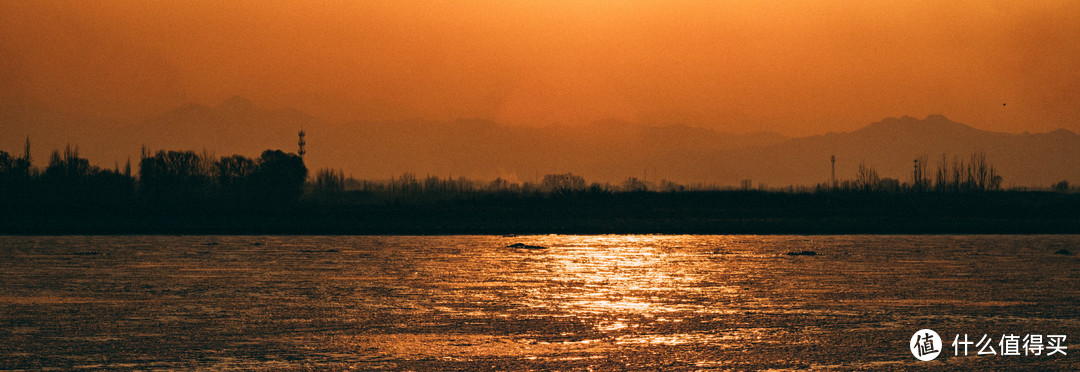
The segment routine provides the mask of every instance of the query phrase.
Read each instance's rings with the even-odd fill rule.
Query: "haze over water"
[[[680,370],[739,369],[907,369],[1078,369],[1075,340],[1080,334],[1080,269],[1076,256],[1054,255],[1055,250],[1077,247],[1079,236],[744,236],[555,235],[549,236],[448,236],[283,237],[279,236],[1,237],[0,246],[0,368],[124,368],[417,369],[648,369]],[[1041,333],[1068,335],[1069,356],[951,356],[953,334],[985,335]],[[916,362],[907,346],[912,333],[923,328],[935,329],[945,339],[945,351],[933,362]],[[518,242],[549,247],[537,250],[504,248]],[[818,256],[788,256],[789,251],[815,250]]]

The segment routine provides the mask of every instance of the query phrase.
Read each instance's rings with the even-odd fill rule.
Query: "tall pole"
[[[306,153],[305,147],[306,143],[305,140],[305,136],[306,134],[304,130],[300,130],[298,134],[299,138],[298,145],[299,146],[298,153],[298,154],[302,160],[303,158]]]
[[[836,159],[835,155],[831,155],[830,159],[831,163],[831,177],[832,187],[836,189],[837,183],[836,185],[835,169],[835,165]]]
[[[921,176],[919,166],[919,162],[918,158],[914,159],[913,179],[913,183],[916,189],[921,189],[922,184],[921,183]]]

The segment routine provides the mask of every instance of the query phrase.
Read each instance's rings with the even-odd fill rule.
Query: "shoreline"
[[[39,218],[17,222],[6,220],[0,223],[0,235],[421,235],[544,235],[549,234],[572,235],[634,234],[691,235],[1028,235],[1057,235],[1080,234],[1080,219],[945,219],[917,220],[840,218],[826,219],[680,219],[623,219],[613,220],[599,219],[560,221],[489,219],[425,219],[405,220],[385,219],[378,215],[363,215],[352,218],[286,219],[260,219],[230,217],[163,219],[151,222],[115,217],[99,217],[91,219]]]

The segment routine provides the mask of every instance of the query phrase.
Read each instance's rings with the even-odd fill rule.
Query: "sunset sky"
[[[2,0],[0,4],[0,94],[6,108],[26,105],[103,118],[140,118],[158,114],[188,102],[211,105],[238,94],[268,108],[294,108],[334,122],[418,118],[434,120],[481,118],[511,125],[578,125],[606,119],[657,125],[678,123],[739,133],[770,131],[792,136],[851,130],[888,116],[941,114],[983,129],[1012,132],[1068,129],[1080,132],[1080,1],[717,1],[695,0],[633,1],[542,1],[472,0],[450,1],[102,1]]]

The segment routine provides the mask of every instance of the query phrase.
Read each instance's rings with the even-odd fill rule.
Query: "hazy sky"
[[[237,94],[270,108],[294,108],[334,121],[422,118],[427,119],[483,118],[514,125],[580,124],[608,118],[648,124],[684,124],[733,132],[775,131],[789,136],[851,130],[888,116],[941,114],[983,129],[1014,132],[1065,128],[1080,132],[1080,1],[731,1],[703,0],[623,1],[426,0],[422,1],[193,1],[102,1],[0,0],[0,106],[41,105],[71,113],[104,117],[138,118],[161,113],[187,102],[214,104]]]

